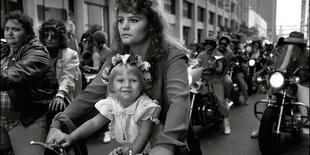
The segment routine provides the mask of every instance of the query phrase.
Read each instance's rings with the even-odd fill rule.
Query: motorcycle
[[[232,60],[229,71],[228,70],[228,75],[229,75],[233,82],[233,85],[232,90],[230,96],[230,100],[235,104],[241,103],[240,102],[240,96],[242,95],[241,92],[242,92],[237,80],[235,74],[237,70],[238,69],[242,69],[243,71],[242,63],[243,62],[241,62],[243,58],[239,55],[235,55],[237,56]]]
[[[35,141],[31,141],[30,144],[32,145],[36,145],[41,146],[45,148],[45,155],[86,155],[88,154],[86,145],[80,142],[76,143],[72,143],[70,147],[71,148],[66,149],[55,143],[48,144],[46,143]]]
[[[299,69],[304,67],[299,67],[291,74],[278,70],[274,70],[270,71],[269,78],[262,80],[266,80],[270,88],[268,91],[268,100],[261,100],[255,103],[254,108],[254,112],[256,117],[260,120],[259,135],[259,146],[261,151],[263,155],[276,154],[278,152],[281,139],[281,134],[290,133],[293,137],[302,133],[302,128],[306,127],[310,128],[306,124],[309,120],[309,106],[301,102],[297,102],[297,85],[299,81],[299,77],[295,76]],[[262,106],[266,105],[266,108],[263,112],[257,109]],[[306,111],[306,114],[301,114],[302,108]]]
[[[190,115],[193,125],[202,125],[204,126],[211,123],[215,125],[221,123],[223,119],[223,117],[219,111],[217,107],[217,101],[212,86],[209,82],[204,80],[200,77],[202,73],[203,70],[211,69],[209,68],[205,68],[199,67],[195,69],[189,67],[190,86],[191,98],[191,102]]]

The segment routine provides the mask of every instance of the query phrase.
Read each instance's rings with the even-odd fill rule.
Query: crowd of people
[[[113,138],[122,146],[112,150],[111,155],[122,154],[143,154],[158,155],[189,154],[202,155],[199,140],[195,135],[190,118],[190,87],[187,70],[189,66],[188,62],[194,59],[206,69],[202,72],[201,78],[210,82],[213,86],[220,113],[224,116],[223,122],[224,134],[231,134],[229,118],[230,105],[229,105],[233,81],[237,81],[244,99],[239,102],[247,105],[250,87],[257,86],[254,81],[257,77],[265,75],[267,66],[275,64],[274,58],[281,55],[282,48],[287,44],[297,44],[306,58],[303,63],[309,64],[309,52],[303,39],[298,40],[292,36],[288,38],[280,38],[276,46],[265,44],[260,40],[255,40],[247,44],[242,44],[240,34],[227,34],[216,37],[212,36],[208,37],[188,56],[188,49],[172,34],[172,30],[168,22],[164,18],[158,3],[154,0],[141,1],[137,0],[115,0],[115,19],[111,44],[109,48],[107,34],[101,28],[95,27],[91,28],[83,34],[78,45],[75,36],[73,23],[52,18],[42,23],[39,29],[39,36],[37,40],[33,27],[33,19],[19,11],[14,11],[7,14],[5,20],[4,35],[6,43],[1,44],[1,154],[8,154],[13,151],[15,155],[43,155],[45,150],[41,146],[30,145],[29,141],[36,141],[59,144],[64,148],[79,140],[84,139],[99,130],[105,131],[103,142],[108,143]],[[309,91],[309,72],[305,72],[301,77],[303,82],[299,89]],[[249,65],[249,59],[253,59],[257,62],[255,68],[252,72]],[[89,81],[89,75],[95,75],[93,79]],[[241,64],[236,67],[232,64],[237,63]],[[228,74],[233,71],[233,75]]]

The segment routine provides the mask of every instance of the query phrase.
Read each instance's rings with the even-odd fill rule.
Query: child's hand
[[[67,147],[70,146],[73,141],[73,139],[70,135],[63,133],[62,133],[58,135],[55,140],[57,141],[55,142],[63,147]]]
[[[125,155],[125,154],[122,147],[119,147],[114,149],[107,155]]]

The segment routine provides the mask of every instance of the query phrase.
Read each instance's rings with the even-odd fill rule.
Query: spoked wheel
[[[276,154],[278,153],[278,149],[280,142],[281,138],[281,134],[280,133],[278,134],[276,133],[277,121],[278,118],[276,112],[273,108],[267,108],[263,114],[260,124],[259,133],[259,144],[260,150],[263,155],[267,155]]]

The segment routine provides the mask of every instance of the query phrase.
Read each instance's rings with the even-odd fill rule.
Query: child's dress
[[[110,95],[105,99],[98,101],[95,106],[99,112],[110,120],[109,128],[112,138],[115,138],[118,143],[132,145],[139,132],[139,128],[141,121],[149,119],[157,124],[160,123],[158,119],[160,112],[161,108],[158,104],[156,100],[150,99],[146,94],[142,94],[137,100],[136,102],[126,108],[124,108],[120,102],[114,96]]]

